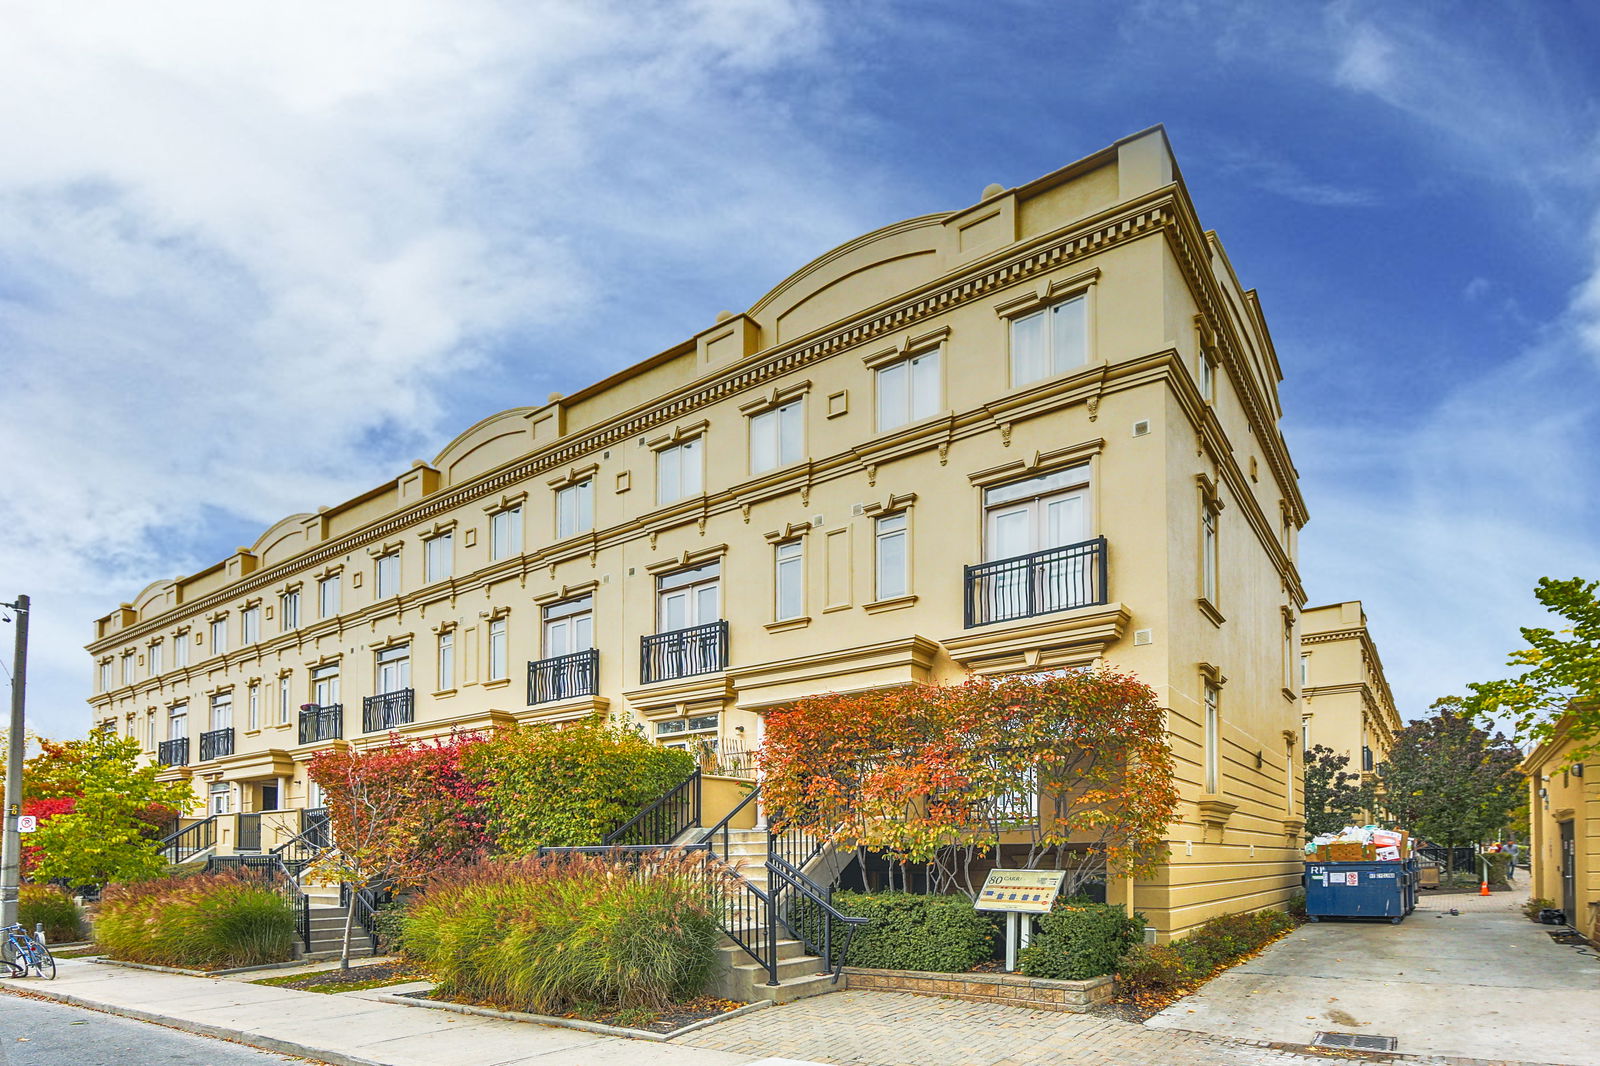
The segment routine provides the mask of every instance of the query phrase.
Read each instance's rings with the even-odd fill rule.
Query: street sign
[[[37,827],[37,816],[22,815],[17,818],[17,832],[22,833],[30,833],[35,831]]]
[[[1037,870],[995,869],[990,872],[975,904],[976,910],[1042,914],[1049,913],[1063,883],[1065,872],[1058,870]]]

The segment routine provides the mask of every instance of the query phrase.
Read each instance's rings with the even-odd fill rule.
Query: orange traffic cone
[[[1481,882],[1479,896],[1488,896],[1491,894],[1488,882],[1485,880]]]

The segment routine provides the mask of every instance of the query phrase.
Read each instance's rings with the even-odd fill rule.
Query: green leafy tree
[[[1360,775],[1346,770],[1351,758],[1323,745],[1316,745],[1305,753],[1305,830],[1308,836],[1335,832],[1360,820],[1360,815],[1374,807],[1373,788]]]
[[[1464,715],[1460,696],[1438,699],[1432,706],[1433,715],[1402,727],[1387,760],[1378,772],[1383,788],[1379,801],[1393,822],[1417,835],[1447,846],[1465,845],[1496,837],[1523,795],[1524,777],[1518,769],[1522,754],[1512,742],[1500,734],[1492,735],[1473,725]]]
[[[1567,719],[1568,736],[1581,743],[1572,756],[1574,762],[1600,753],[1600,594],[1600,582],[1576,578],[1561,580],[1546,577],[1539,580],[1534,591],[1539,603],[1569,624],[1558,628],[1532,627],[1519,630],[1528,647],[1510,653],[1508,665],[1521,671],[1508,679],[1469,684],[1470,696],[1464,701],[1463,710],[1483,722],[1509,721],[1519,742],[1536,745],[1552,738],[1563,716]]]
[[[36,881],[63,879],[74,885],[99,885],[116,881],[135,881],[159,875],[167,865],[159,853],[159,822],[180,812],[193,797],[186,783],[157,781],[158,766],[140,764],[140,745],[136,740],[95,732],[85,740],[46,745],[46,752],[31,763],[45,781],[70,782],[72,790],[52,798],[74,798],[73,808],[44,820],[28,842],[35,858],[31,872]]]

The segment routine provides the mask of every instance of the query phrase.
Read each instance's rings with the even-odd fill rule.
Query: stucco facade
[[[163,741],[187,740],[187,761],[165,772],[194,782],[197,802],[245,811],[313,805],[303,766],[318,747],[516,723],[559,722],[598,712],[631,716],[664,743],[696,742],[734,770],[760,742],[764,710],[810,693],[1109,662],[1146,680],[1167,708],[1183,799],[1161,876],[1133,887],[1133,902],[1166,937],[1222,912],[1280,903],[1300,879],[1298,630],[1304,598],[1294,560],[1306,510],[1279,426],[1279,364],[1255,293],[1239,283],[1216,235],[1202,229],[1159,127],[1018,188],[989,187],[976,205],[892,224],[820,255],[743,313],[721,316],[697,336],[575,394],[498,413],[469,428],[434,457],[352,501],[286,518],[210,570],[151,586],[95,623],[93,721],[138,737],[157,759]]]
[[[1600,945],[1600,756],[1574,761],[1572,756],[1579,743],[1569,738],[1564,722],[1552,739],[1533,750],[1521,767],[1528,776],[1530,825],[1527,857],[1531,867],[1532,896],[1548,899],[1566,912],[1567,922],[1594,942]]]
[[[1303,737],[1306,748],[1320,744],[1350,757],[1348,770],[1366,775],[1386,760],[1402,724],[1360,601],[1347,601],[1305,609],[1301,617],[1300,678],[1303,696]]]

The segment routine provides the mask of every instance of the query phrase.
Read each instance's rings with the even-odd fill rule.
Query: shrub
[[[1509,853],[1487,853],[1482,857],[1488,861],[1488,880],[1491,886],[1506,886],[1508,882],[1507,877],[1511,864],[1511,857]],[[1480,877],[1482,868],[1480,863]]]
[[[1306,905],[1306,895],[1303,890],[1294,892],[1286,903],[1286,913],[1298,921],[1304,921],[1308,916]]]
[[[1124,995],[1134,998],[1149,994],[1165,996],[1180,990],[1193,983],[1196,977],[1172,945],[1152,945],[1136,944],[1127,951],[1118,962],[1116,972],[1119,991]]]
[[[1173,946],[1188,967],[1198,977],[1205,977],[1262,947],[1295,926],[1293,919],[1283,911],[1266,910],[1223,915],[1208,921]]]
[[[1041,917],[1029,947],[1019,953],[1019,963],[1023,973],[1030,977],[1083,980],[1115,972],[1118,960],[1128,949],[1142,940],[1145,922],[1142,916],[1129,917],[1122,906],[1097,903],[1081,899],[1059,901],[1051,912]]]
[[[67,942],[82,939],[84,932],[82,916],[77,905],[65,890],[52,885],[40,884],[21,885],[19,893],[18,922],[31,932],[39,925],[43,925],[47,941],[54,943]]]
[[[963,895],[925,895],[897,891],[872,893],[836,892],[832,903],[842,914],[869,918],[868,924],[857,928],[845,961],[850,965],[871,968],[955,973],[966,972],[975,965],[992,957],[998,926],[993,916],[975,910],[972,901]]]
[[[1525,916],[1532,921],[1539,921],[1540,911],[1546,909],[1557,909],[1558,905],[1554,900],[1540,897],[1531,897],[1521,908]]]
[[[718,921],[720,870],[698,855],[664,852],[642,860],[636,870],[596,856],[559,856],[489,861],[440,875],[408,906],[400,923],[405,955],[436,978],[443,992],[502,1007],[552,1014],[584,1003],[608,1007],[657,1009],[702,993],[714,975],[720,930]]]
[[[111,957],[129,961],[210,969],[240,967],[292,959],[296,922],[295,911],[275,889],[239,871],[107,886],[96,919],[96,943]]]
[[[636,727],[608,724],[598,719],[562,727],[540,726],[500,732],[470,750],[469,762],[485,783],[490,814],[489,827],[499,853],[511,855],[529,854],[541,846],[578,846],[595,844],[653,800],[689,776],[695,769],[695,759],[687,752],[655,746]]]

